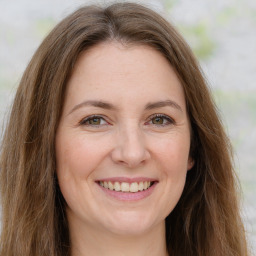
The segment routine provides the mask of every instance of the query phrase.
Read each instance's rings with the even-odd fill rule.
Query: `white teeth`
[[[104,181],[104,188],[108,188],[108,182]]]
[[[113,183],[109,181],[110,182],[105,181],[101,181],[99,182],[100,186],[101,186],[107,189],[112,190],[124,192],[130,192],[135,193],[141,191],[146,190],[150,187],[151,183],[150,181],[144,181],[138,182],[140,183],[134,182],[129,184],[128,182],[117,182],[117,181]]]
[[[124,192],[129,192],[130,190],[129,183],[123,182],[121,184],[121,191]]]
[[[135,183],[131,183],[130,186],[130,192],[138,192],[138,187],[139,187],[137,182],[133,182]]]
[[[114,185],[110,182],[108,182],[108,187],[110,190],[114,190]]]
[[[143,182],[139,182],[139,186],[138,187],[139,191],[142,191],[144,188]]]
[[[120,183],[119,182],[115,182],[114,185],[114,190],[116,191],[120,191],[121,189]]]

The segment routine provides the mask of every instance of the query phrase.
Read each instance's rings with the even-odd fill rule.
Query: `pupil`
[[[96,124],[97,126],[100,122],[99,118],[94,118],[91,120],[91,124]]]
[[[161,117],[156,117],[155,119],[154,117],[153,123],[156,124],[163,124],[163,118]]]

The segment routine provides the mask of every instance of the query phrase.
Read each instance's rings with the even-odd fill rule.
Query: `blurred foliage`
[[[4,68],[2,64],[0,64],[0,90],[2,89],[6,89],[10,88],[10,78],[3,72]]]
[[[228,7],[222,10],[217,16],[217,20],[220,25],[225,25],[231,21],[232,19],[238,15],[238,11],[237,7],[233,6],[229,6],[231,7]]]
[[[251,11],[251,15],[253,19],[253,20],[255,23],[256,25],[256,9],[254,9]]]
[[[243,106],[246,107],[247,113],[249,116],[250,114],[250,120],[252,120],[256,122],[256,91],[254,90],[247,90],[243,91],[239,90],[240,91],[232,90],[228,90],[215,89],[213,92],[217,105],[221,105],[224,109],[228,109],[232,108],[233,110],[242,108]],[[237,117],[237,112],[233,114]]]
[[[56,22],[53,18],[49,17],[50,18],[39,19],[37,20],[36,25],[36,32],[40,38],[44,37],[45,35],[49,33],[49,31],[53,28],[56,23]]]
[[[163,3],[166,10],[171,10],[169,9],[173,8],[173,5],[174,7],[176,3],[177,5],[178,0],[164,0]]]
[[[195,24],[180,24],[182,23],[176,24],[176,25],[179,31],[184,37],[189,44],[192,49],[192,50],[197,57],[201,60],[206,60],[210,58],[212,56],[217,45],[216,43],[211,36],[210,33],[211,30],[210,25],[206,20],[202,20]],[[167,11],[171,11],[179,1],[177,0],[165,0],[164,2],[164,6]]]
[[[5,31],[4,30],[4,35],[3,39],[6,41],[9,46],[13,46],[15,43],[15,38],[13,30],[9,29]]]
[[[246,143],[248,148],[253,141],[248,138],[253,130],[256,124],[256,91],[254,90],[239,91],[233,90],[226,90],[216,89],[212,91],[217,105],[221,111],[220,114],[225,117],[224,125],[228,133],[232,130],[233,134],[231,138],[236,151],[239,151],[239,147],[244,143]],[[256,165],[255,160],[252,164]]]
[[[200,23],[193,25],[188,26],[184,25],[178,25],[178,28],[181,33],[189,43],[192,49],[195,54],[199,59],[204,60],[208,59],[212,56],[217,45],[216,45],[215,41],[211,38],[210,33],[210,29],[207,23],[203,21],[200,22]]]

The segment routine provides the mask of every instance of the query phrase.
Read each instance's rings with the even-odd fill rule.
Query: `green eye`
[[[99,118],[93,118],[89,120],[88,119],[87,124],[92,125],[100,125],[101,123],[101,119]]]
[[[166,126],[174,124],[175,122],[172,118],[166,115],[162,114],[156,114],[152,116],[151,116],[149,121],[145,124],[148,124],[149,126],[149,124],[157,126]]]
[[[152,123],[156,125],[160,125],[164,124],[164,117],[155,117],[152,119]]]
[[[91,127],[95,126],[95,127],[104,125],[108,124],[106,120],[103,117],[99,116],[90,116],[86,118],[81,121],[80,120],[80,125],[89,126],[93,126]]]

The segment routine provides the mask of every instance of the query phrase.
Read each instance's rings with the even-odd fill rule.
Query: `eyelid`
[[[111,124],[105,119],[107,119],[104,115],[100,115],[94,114],[83,118],[79,121],[79,125],[90,126],[97,127]],[[92,119],[94,119],[95,118],[102,119],[108,124],[92,125],[88,124],[88,125],[85,124],[86,122]]]
[[[147,121],[145,122],[147,123],[151,121],[152,121],[153,118],[157,117],[161,117],[166,119],[169,123],[167,124],[162,124],[156,125],[158,124],[154,124],[152,125],[159,126],[163,126],[172,125],[176,123],[175,120],[168,115],[159,113],[154,114],[150,115]]]
[[[85,126],[97,127],[101,126],[110,125],[112,124],[106,119],[108,119],[107,117],[103,115],[94,114],[89,116],[88,116],[81,119],[78,123],[78,125]],[[159,117],[163,118],[167,120],[167,123],[165,124],[153,124],[151,125],[158,126],[165,126],[172,125],[176,123],[174,119],[168,115],[159,113],[157,113],[149,116],[145,124],[148,125],[149,125],[149,122],[152,121],[153,118]],[[106,122],[105,124],[101,124],[97,125],[86,124],[86,122],[95,118],[96,118],[104,120]]]

